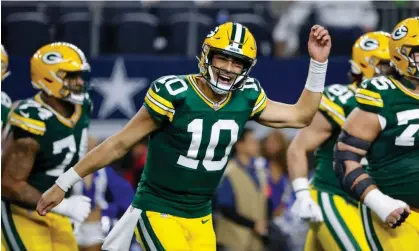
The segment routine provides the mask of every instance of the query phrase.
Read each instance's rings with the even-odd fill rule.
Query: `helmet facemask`
[[[408,60],[409,64],[407,70],[410,76],[414,78],[419,79],[419,46],[402,46],[401,51],[400,49],[400,54]]]
[[[251,69],[255,64],[257,60],[252,60],[245,56],[224,50],[213,48],[211,48],[207,45],[203,45],[203,54],[204,60],[203,64],[200,64],[200,69],[201,73],[211,88],[214,92],[221,95],[225,95],[229,92],[240,88],[245,82]],[[219,68],[213,65],[212,62],[215,55],[221,55],[228,58],[239,61],[243,64],[243,69],[241,73],[229,72],[225,70]],[[227,82],[228,80],[229,84],[223,84],[223,82]]]
[[[50,71],[50,75],[54,78],[52,80],[44,78],[46,84],[42,81],[38,81],[37,84],[41,84],[42,89],[47,92],[47,94],[74,104],[83,104],[86,92],[89,88],[90,72],[91,71],[87,70],[68,72],[59,69],[56,73]],[[58,91],[58,95],[51,92],[46,86],[54,80],[59,83],[61,87]],[[78,78],[82,78],[83,84],[76,84]]]

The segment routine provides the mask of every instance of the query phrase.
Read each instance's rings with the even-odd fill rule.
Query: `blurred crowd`
[[[227,21],[239,22],[247,26],[255,36],[258,43],[260,55],[266,56],[289,57],[308,54],[305,45],[307,31],[315,22],[327,27],[334,40],[332,55],[350,55],[350,49],[355,40],[363,33],[374,30],[389,31],[399,20],[415,14],[419,6],[418,1],[357,1],[355,5],[350,1],[244,1],[240,2],[203,0],[195,1],[164,1],[148,0],[129,2],[96,1],[90,2],[77,1],[69,2],[28,2],[2,1],[2,43],[12,55],[31,56],[36,49],[49,42],[61,40],[73,43],[90,56],[119,53],[165,55],[187,55],[193,58],[199,53],[202,41],[212,28]],[[30,40],[24,39],[31,36]]]

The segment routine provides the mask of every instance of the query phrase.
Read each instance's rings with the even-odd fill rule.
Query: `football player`
[[[131,206],[106,238],[102,248],[106,250],[128,250],[132,235],[135,229],[145,250],[215,250],[216,244],[211,212],[211,199],[222,176],[233,145],[241,135],[247,121],[255,120],[262,124],[274,127],[303,127],[309,125],[319,105],[324,85],[327,61],[331,45],[330,37],[326,29],[318,25],[312,27],[309,38],[308,47],[312,58],[305,90],[296,105],[289,105],[269,100],[258,81],[247,76],[256,62],[256,42],[251,32],[242,24],[229,22],[219,26],[207,36],[203,44],[199,65],[200,73],[183,76],[165,76],[152,83],[146,96],[144,105],[123,129],[90,152],[76,165],[60,177],[54,186],[45,193],[38,205],[37,211],[43,216],[61,201],[66,191],[76,182],[86,175],[123,156],[138,141],[150,134],[147,163]]]
[[[288,166],[293,188],[297,198],[290,210],[298,216],[311,221],[310,228],[306,243],[305,250],[316,250],[319,244],[323,250],[370,250],[364,235],[361,219],[358,210],[358,202],[350,197],[340,186],[333,171],[333,149],[346,117],[356,107],[355,90],[363,79],[384,74],[389,74],[391,70],[390,64],[390,56],[388,45],[391,34],[377,31],[364,34],[354,44],[352,50],[351,68],[350,75],[353,82],[349,85],[335,84],[327,87],[323,95],[320,107],[311,125],[299,131],[291,143],[287,153]],[[308,170],[307,153],[315,151],[316,163],[311,190],[307,177]]]
[[[10,97],[5,93],[6,92],[1,91],[1,126],[2,140],[4,136],[4,132],[7,122],[7,118],[11,108],[12,104]],[[3,84],[3,80],[11,73],[8,70],[8,63],[9,65],[8,55],[2,44],[1,47],[1,80]]]
[[[344,123],[343,130],[338,139],[337,148],[334,154],[334,167],[337,177],[346,192],[363,202],[360,208],[364,229],[371,250],[418,250],[419,246],[419,17],[405,19],[397,24],[392,32],[389,44],[391,63],[400,72],[400,77],[390,77],[380,76],[362,82],[356,93],[357,108],[353,110]],[[365,171],[361,166],[360,161],[363,156],[367,156],[368,164]]]
[[[86,91],[85,75],[89,75],[90,67],[82,51],[73,44],[59,42],[46,45],[39,49],[32,57],[30,63],[31,78],[33,86],[41,91],[35,96],[22,101],[11,111],[8,122],[11,126],[10,135],[7,139],[2,158],[2,208],[1,212],[2,228],[2,250],[37,250],[41,251],[66,250],[77,250],[77,245],[70,220],[81,222],[87,217],[90,211],[90,199],[83,196],[71,196],[67,193],[64,200],[58,205],[52,209],[52,213],[43,218],[34,211],[42,194],[54,183],[56,179],[83,156],[87,147],[87,131],[90,121],[92,106]]]

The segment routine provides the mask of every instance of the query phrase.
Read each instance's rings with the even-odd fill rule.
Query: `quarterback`
[[[241,24],[228,22],[215,28],[204,41],[199,66],[200,73],[183,76],[163,76],[152,83],[145,98],[144,105],[125,127],[86,155],[81,161],[59,178],[54,186],[45,192],[37,208],[39,214],[44,215],[60,203],[66,191],[83,177],[121,157],[137,142],[147,135],[150,136],[147,163],[131,207],[127,211],[105,240],[102,250],[128,250],[134,230],[144,250],[195,250],[204,251],[217,249],[211,214],[211,199],[222,176],[233,145],[241,135],[247,121],[255,120],[262,124],[274,127],[303,127],[309,125],[319,105],[324,85],[327,61],[331,45],[330,37],[327,30],[316,24],[311,30],[308,45],[311,57],[310,67],[305,89],[296,105],[289,105],[269,100],[258,81],[247,76],[256,62],[256,42],[250,31]]]
[[[348,117],[344,124],[342,133],[340,134],[334,156],[334,168],[338,179],[344,190],[352,196],[363,202],[360,207],[364,230],[371,250],[418,250],[419,246],[419,17],[405,19],[397,24],[392,32],[389,44],[391,63],[398,71],[401,76],[393,77],[381,76],[366,80],[361,83],[355,95],[357,106]],[[363,156],[367,156],[368,164],[365,170],[361,167],[360,161]]]
[[[28,250],[34,251],[77,250],[77,245],[70,220],[81,223],[88,215],[90,211],[90,203],[89,198],[82,196],[71,196],[67,193],[66,198],[45,217],[39,216],[35,211],[36,205],[42,194],[52,185],[58,177],[76,163],[85,153],[87,146],[87,129],[90,123],[91,109],[91,104],[85,91],[86,84],[83,76],[91,70],[82,51],[74,45],[60,42],[46,45],[39,49],[31,58],[30,66],[32,85],[41,91],[33,97],[23,100],[11,111],[7,122],[11,126],[2,155],[2,177],[1,181],[2,195],[1,210],[2,250],[11,250],[15,251]]]
[[[297,199],[290,210],[298,216],[311,221],[310,228],[305,247],[307,251],[316,250],[318,245],[322,246],[321,250],[370,250],[363,232],[362,222],[358,212],[358,202],[351,198],[341,187],[333,171],[333,149],[346,117],[356,107],[355,90],[363,79],[390,73],[390,56],[388,45],[391,34],[383,32],[369,32],[357,39],[352,49],[351,70],[350,75],[353,82],[348,85],[333,84],[327,87],[324,92],[319,110],[315,116],[311,125],[300,130],[291,143],[287,153],[288,166],[291,180]],[[309,190],[309,183],[307,179],[308,165],[306,157],[308,153],[315,150],[316,164],[312,182],[312,188]]]

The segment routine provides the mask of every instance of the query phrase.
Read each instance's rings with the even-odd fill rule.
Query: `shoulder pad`
[[[9,108],[11,107],[12,103],[12,102],[10,98],[5,92],[1,92],[1,104],[6,107]]]
[[[186,95],[186,91],[189,87],[185,79],[179,76],[169,75],[160,78],[152,82],[150,87],[146,95],[145,100],[145,105],[149,111],[153,112],[153,117],[160,121],[167,117],[171,122],[175,112],[175,106],[177,101]]]
[[[262,113],[262,112],[265,108],[267,104],[267,97],[265,93],[258,80],[254,78],[248,78],[241,88],[238,90],[246,93],[244,94],[249,98],[252,105],[253,105],[252,112],[250,117],[252,118],[256,117]]]
[[[12,111],[9,117],[9,122],[10,124],[20,128],[33,134],[39,135],[43,135],[46,130],[46,122],[49,118],[53,116],[53,113],[47,109],[44,108],[38,103],[32,99],[28,99],[20,102],[18,106]]]
[[[392,90],[397,88],[395,84],[389,78],[382,76],[377,77],[365,80],[360,84],[356,92],[356,99],[358,104],[360,108],[367,110],[367,111],[376,112],[380,110],[384,107],[384,103],[383,99],[388,95],[388,91]]]

